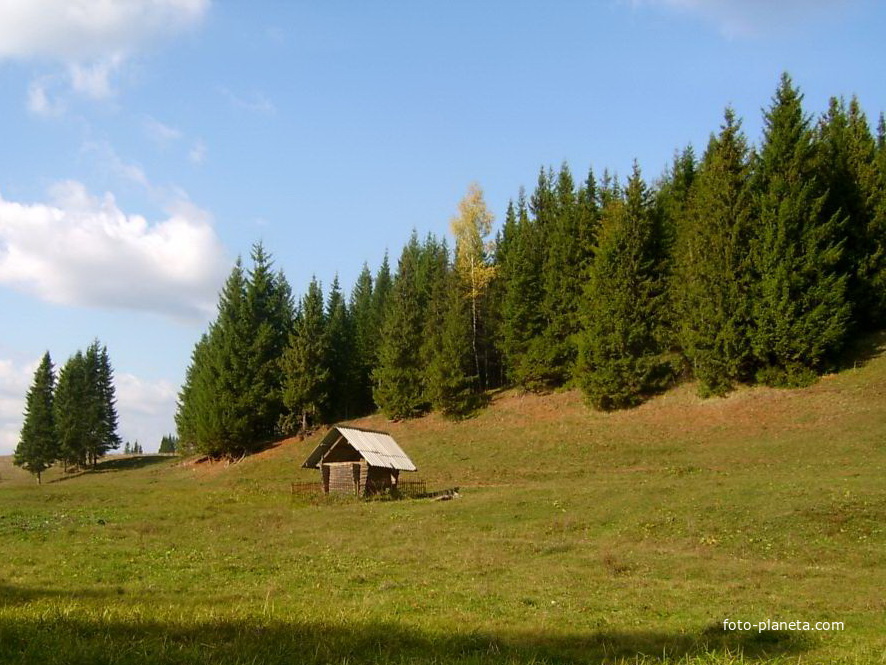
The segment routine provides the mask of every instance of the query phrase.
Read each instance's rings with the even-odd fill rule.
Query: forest
[[[785,73],[765,113],[761,145],[751,145],[736,114],[727,107],[721,125],[699,157],[690,146],[676,153],[672,166],[654,184],[646,181],[637,163],[625,182],[605,170],[599,177],[592,171],[577,183],[568,165],[541,169],[533,192],[518,191],[494,237],[492,215],[477,184],[470,187],[451,222],[452,240],[413,232],[393,269],[387,257],[374,275],[365,264],[347,299],[336,277],[326,293],[315,278],[298,299],[262,244],[253,246],[249,267],[238,260],[220,293],[217,317],[197,343],[180,393],[176,418],[179,451],[218,457],[246,454],[277,438],[378,410],[391,419],[406,419],[432,411],[460,419],[482,408],[491,390],[508,387],[537,392],[577,386],[591,407],[604,410],[630,408],[681,380],[695,379],[701,396],[722,396],[741,383],[800,387],[835,369],[852,338],[883,326],[886,309],[886,125],[881,114],[874,132],[857,100],[831,99],[827,112],[815,120],[803,110],[803,95]]]

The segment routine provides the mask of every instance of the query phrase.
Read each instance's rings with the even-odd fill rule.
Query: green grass
[[[574,392],[538,397],[506,393],[495,397],[492,407],[466,422],[450,423],[435,416],[394,425],[374,416],[361,424],[390,431],[413,458],[431,488],[462,487],[460,500],[334,501],[289,495],[289,482],[317,478],[298,466],[318,439],[289,442],[232,466],[181,465],[176,459],[154,457],[106,460],[96,472],[70,477],[51,469],[41,487],[4,459],[0,465],[0,663],[684,663],[886,663],[886,572],[886,475],[886,358],[876,352],[868,362],[800,390],[744,389],[723,400],[701,400],[685,385],[629,413],[602,414],[587,410]],[[723,632],[722,620],[844,621],[845,631]]]

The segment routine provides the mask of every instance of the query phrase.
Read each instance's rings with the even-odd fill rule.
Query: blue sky
[[[886,106],[886,5],[872,0],[616,0],[547,2],[302,1],[119,0],[0,0],[0,432],[0,454],[10,453],[17,442],[25,393],[40,355],[48,349],[57,365],[96,337],[107,343],[117,374],[121,435],[153,451],[172,424],[176,396],[194,344],[212,316],[217,293],[236,256],[261,239],[299,293],[314,274],[328,286],[336,272],[348,289],[365,261],[375,270],[387,249],[396,256],[413,228],[443,234],[470,182],[479,182],[498,220],[522,184],[531,189],[540,166],[568,162],[577,176],[607,168],[626,175],[635,157],[650,180],[662,173],[675,151],[691,142],[700,153],[728,103],[737,110],[752,141],[759,139],[762,108],[768,105],[782,71],[789,71],[805,94],[807,112],[819,114],[831,95],[858,95],[872,122]]]

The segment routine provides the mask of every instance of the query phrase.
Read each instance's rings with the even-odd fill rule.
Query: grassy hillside
[[[394,425],[374,416],[358,423],[392,432],[432,487],[462,486],[462,498],[451,501],[362,502],[290,496],[290,481],[316,479],[317,473],[297,468],[318,439],[288,442],[233,466],[184,465],[174,458],[152,457],[109,460],[96,472],[69,478],[53,469],[42,488],[3,459],[0,469],[0,663],[580,663],[886,663],[886,533],[886,360],[881,343],[869,361],[803,390],[746,389],[720,400],[700,400],[687,385],[630,412],[603,414],[588,411],[574,392],[541,397],[503,393],[478,417],[455,425],[436,416]],[[722,620],[843,621],[844,631],[723,631]]]

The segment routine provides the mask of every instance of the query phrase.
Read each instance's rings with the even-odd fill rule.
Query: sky
[[[498,221],[522,185],[531,191],[540,167],[568,163],[577,179],[606,169],[627,176],[635,158],[651,182],[663,173],[677,150],[691,144],[699,155],[731,104],[754,143],[761,136],[762,114],[785,70],[803,91],[808,114],[820,115],[831,96],[857,96],[873,124],[886,106],[886,3],[873,0],[639,0],[471,1],[387,0],[383,2],[269,0],[0,0],[0,455],[12,452],[18,440],[26,393],[41,355],[48,349],[56,366],[97,338],[107,345],[115,371],[121,436],[153,452],[164,433],[174,431],[175,400],[194,345],[213,317],[218,293],[235,260],[260,240],[300,295],[313,275],[328,286],[337,273],[347,291],[365,262],[375,271],[388,250],[394,260],[412,232],[444,234],[470,183],[479,183]]]

